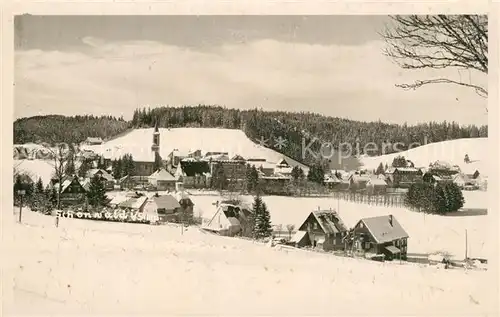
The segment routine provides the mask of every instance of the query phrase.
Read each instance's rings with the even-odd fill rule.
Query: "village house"
[[[332,210],[320,210],[319,207],[317,211],[312,211],[305,220],[299,227],[297,232],[290,241],[298,247],[312,246],[314,248],[319,248],[325,251],[340,250],[344,248],[343,238],[347,234],[348,230],[336,212]]]
[[[291,176],[293,168],[286,160],[285,158],[281,158],[283,159],[279,160],[275,167],[274,172],[274,173],[279,174],[285,176]]]
[[[175,190],[177,179],[163,168],[161,168],[149,176],[148,181],[149,179],[149,184],[155,189],[160,191],[171,190]]]
[[[181,160],[190,157],[190,152],[188,151],[182,151],[178,149],[173,149],[170,153],[167,158],[167,165],[171,168],[173,169],[177,167]]]
[[[238,202],[227,201],[215,202],[216,211],[212,217],[202,226],[202,229],[208,231],[224,236],[233,236],[237,235],[246,236],[250,236],[252,229],[250,225],[250,217],[252,213],[250,208]]]
[[[455,175],[445,174],[437,174],[437,172],[435,172],[429,171],[424,174],[422,178],[424,182],[432,184],[442,184],[449,183],[453,182],[454,176]]]
[[[208,178],[210,174],[210,166],[208,162],[204,160],[191,159],[182,159],[177,166],[173,174],[177,181],[182,182],[185,188],[203,188],[208,186]]]
[[[370,178],[366,184],[366,190],[368,194],[373,195],[381,195],[386,193],[387,189],[387,184],[385,180],[378,177],[370,177]]]
[[[149,218],[152,218],[151,215],[156,216],[159,222],[179,222],[180,218],[180,210],[181,206],[175,197],[171,195],[162,195],[160,196],[156,195],[149,199],[145,208],[145,212]]]
[[[338,189],[339,185],[341,184],[341,180],[334,174],[328,174],[324,176],[324,183],[327,188],[332,189]]]
[[[195,150],[188,153],[188,158],[194,159],[198,159],[197,160],[202,158],[202,154],[201,150],[197,149],[199,150]]]
[[[393,215],[383,215],[385,216],[380,216],[361,219],[354,227],[351,233],[354,238],[354,245],[353,247],[356,251],[375,254],[384,254],[386,259],[390,260],[395,259],[399,259],[406,260],[409,235],[403,228]]]
[[[228,180],[236,185],[236,186],[241,187],[246,180],[246,166],[245,161],[243,158],[236,156],[235,159],[230,159],[225,155],[221,155],[217,157],[212,156],[208,160],[210,170],[209,174],[213,177],[214,176],[217,168],[222,167],[223,173]]]
[[[467,175],[463,173],[458,173],[453,176],[453,183],[455,183],[460,189],[467,190],[471,190],[478,189],[476,182]]]
[[[82,184],[79,178],[75,175],[76,176],[66,177],[62,184],[58,183],[54,185],[56,192],[59,192],[59,186],[61,186],[60,201],[63,206],[82,204],[86,201],[86,195],[87,191]]]
[[[88,137],[84,142],[85,145],[101,145],[103,142],[102,138],[98,137]]]
[[[348,178],[349,184],[349,190],[352,191],[364,191],[366,190],[366,186],[369,180],[370,180],[370,176],[366,174],[360,174],[356,173],[354,174],[350,174],[352,175]]]
[[[148,199],[146,196],[134,196],[132,197],[127,197],[127,199],[118,203],[116,206],[120,209],[125,210],[129,212],[134,212],[143,213],[146,204]]]
[[[423,173],[420,169],[413,167],[390,167],[385,171],[386,181],[389,187],[396,188],[409,188],[413,183],[417,183],[422,182],[422,177]]]
[[[276,173],[268,176],[263,173],[259,171],[259,175],[258,182],[262,190],[267,194],[281,195],[284,194],[291,194],[290,189],[288,185],[292,182],[292,176],[287,176]]]
[[[456,165],[452,165],[448,162],[440,160],[438,160],[433,163],[429,164],[429,166],[427,172],[432,173],[439,176],[451,176],[456,174],[460,172],[460,168]]]
[[[272,163],[266,161],[266,159],[262,158],[250,158],[245,162],[249,165],[254,167],[259,171],[260,171],[265,175],[269,176],[274,174],[274,172],[276,165]]]
[[[477,168],[471,165],[474,165],[472,164],[466,164],[465,166],[461,168],[461,173],[465,174],[466,175],[468,179],[473,180],[477,179],[481,174]]]
[[[115,181],[112,175],[111,175],[107,172],[105,170],[99,169],[92,169],[87,172],[87,178],[91,179],[95,177],[97,177],[102,180],[107,191],[108,190],[114,190]]]

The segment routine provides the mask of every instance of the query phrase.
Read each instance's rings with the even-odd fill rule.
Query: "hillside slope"
[[[495,292],[490,286],[493,280],[487,271],[443,270],[408,264],[370,262],[303,251],[281,250],[239,239],[214,236],[190,228],[182,234],[178,227],[137,225],[61,219],[59,228],[55,228],[52,217],[24,212],[24,225],[16,224],[14,219],[5,220],[11,245],[12,264],[6,272],[14,281],[13,302],[6,300],[4,310],[12,315],[93,314],[217,315],[247,316],[360,315],[389,315],[493,315]]]
[[[254,158],[264,158],[270,162],[276,163],[285,156],[278,152],[255,143],[247,137],[243,131],[236,129],[208,128],[171,128],[173,129],[159,128],[160,136],[160,154],[165,160],[171,152],[176,149],[182,153],[186,153],[200,149],[203,152],[229,152],[229,158],[237,154],[242,155],[245,159]],[[148,128],[146,129],[134,129],[131,132],[97,146],[84,146],[83,148],[91,149],[107,158],[116,159],[128,153],[132,154],[135,161],[154,161],[154,155],[151,149],[154,128]],[[305,166],[290,158],[286,158],[292,164],[298,164],[304,168]]]
[[[410,160],[418,167],[427,167],[431,163],[440,160],[446,161],[453,165],[457,165],[464,171],[475,169],[479,170],[481,174],[487,175],[488,163],[487,153],[490,146],[488,138],[476,138],[472,139],[459,139],[433,143],[424,145],[402,152],[373,157],[362,157],[360,159],[366,169],[376,169],[380,163],[390,166],[393,160],[396,156],[401,155]],[[472,163],[465,163],[464,158],[467,153]]]

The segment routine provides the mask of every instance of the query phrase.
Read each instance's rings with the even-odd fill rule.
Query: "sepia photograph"
[[[5,315],[76,315],[263,316],[424,316],[492,316],[497,290],[491,276],[492,250],[497,244],[490,232],[488,177],[492,174],[488,133],[488,15],[46,15],[24,14],[14,16],[13,201],[11,226],[13,301],[4,305]]]

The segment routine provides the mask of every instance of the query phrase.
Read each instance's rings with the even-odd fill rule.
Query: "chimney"
[[[393,225],[393,216],[391,215],[389,215],[389,223],[392,227]]]

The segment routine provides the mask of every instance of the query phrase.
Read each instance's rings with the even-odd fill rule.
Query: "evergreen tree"
[[[57,199],[58,193],[55,187],[50,187],[52,188],[48,189],[49,193],[49,201],[51,204],[52,208],[56,208],[56,207],[58,203],[58,197]]]
[[[96,176],[91,179],[89,189],[87,193],[88,203],[94,207],[105,206],[107,202],[107,199],[105,186],[103,181],[97,176]]]
[[[384,167],[382,163],[381,162],[378,166],[378,167],[375,172],[376,175],[384,175],[385,173]]]
[[[84,159],[81,164],[78,170],[78,176],[82,178],[84,178],[86,177],[88,172],[92,167],[92,162],[87,159]]]
[[[38,178],[36,185],[36,187],[35,187],[38,193],[43,193],[44,191],[44,187],[43,182],[41,178]]]
[[[407,161],[404,156],[398,156],[396,157],[395,157],[392,163],[392,167],[407,167]]]
[[[246,173],[247,191],[251,193],[257,190],[258,184],[258,172],[255,166],[253,166],[247,165]]]
[[[441,184],[437,184],[432,192],[430,202],[431,202],[431,206],[429,207],[430,211],[435,213],[444,214],[447,212],[447,207],[448,203],[444,188]]]
[[[104,157],[100,156],[99,157],[97,161],[97,167],[98,169],[102,169],[105,170],[107,168]]]
[[[249,221],[252,225],[252,237],[255,238],[257,237],[256,233],[257,229],[256,222],[259,217],[260,219],[260,214],[262,210],[262,208],[263,202],[261,197],[258,193],[254,198],[253,204],[252,207],[252,213]]]
[[[297,165],[292,168],[291,175],[294,181],[296,181],[300,180],[304,178],[304,173],[303,169],[299,166]]]
[[[261,201],[260,207],[255,217],[255,225],[254,236],[258,239],[270,237],[272,234],[272,229],[270,217],[270,213],[265,203]]]
[[[75,153],[75,149],[73,144],[71,144],[70,143],[69,148],[67,155],[68,155],[64,168],[64,173],[67,175],[71,175],[71,176],[76,174],[75,162],[75,158],[76,154]]]
[[[134,157],[130,154],[125,154],[122,158],[122,176],[128,175],[130,176],[134,176],[135,174],[135,164],[133,158]]]
[[[112,164],[113,164],[112,173],[113,171],[113,178],[118,179],[119,179],[124,176],[125,176],[123,172],[123,163],[121,158],[117,159],[119,160],[114,160]]]
[[[314,164],[316,165],[311,166],[307,177],[309,181],[319,184],[323,184],[324,182],[324,170],[322,166],[318,164]]]

